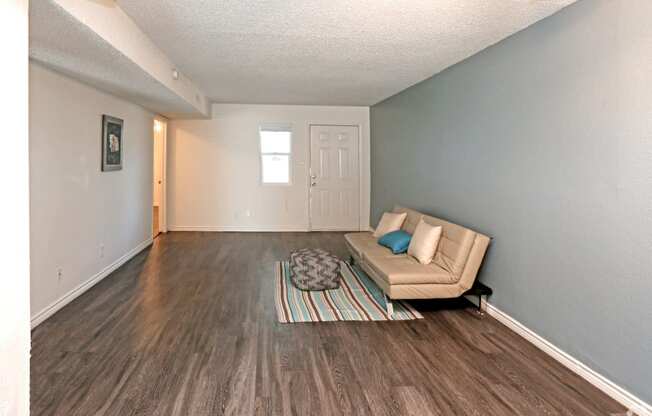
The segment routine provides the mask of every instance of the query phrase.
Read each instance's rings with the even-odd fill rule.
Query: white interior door
[[[310,218],[312,230],[345,230],[358,231],[360,227],[360,178],[359,155],[359,136],[358,127],[348,126],[313,125],[310,129]]]
[[[154,151],[153,180],[154,178],[153,187],[153,205],[157,207],[161,205],[162,181],[162,139],[161,135],[159,131],[155,131],[154,138]],[[158,129],[162,129],[159,126]]]

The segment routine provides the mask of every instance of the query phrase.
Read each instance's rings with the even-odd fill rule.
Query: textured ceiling
[[[101,38],[94,32],[69,14],[51,0],[30,1],[30,59],[100,89],[125,98],[157,113],[170,115],[175,114],[196,114],[196,110]]]
[[[149,37],[215,102],[368,105],[374,104],[466,58],[570,4],[576,0],[251,0],[247,1],[203,0],[115,0]]]

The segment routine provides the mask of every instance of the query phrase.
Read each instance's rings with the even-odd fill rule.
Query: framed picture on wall
[[[123,120],[106,115],[102,115],[102,162],[101,171],[114,171],[122,169],[123,153]]]

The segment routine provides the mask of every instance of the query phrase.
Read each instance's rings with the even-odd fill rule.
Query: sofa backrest
[[[407,232],[413,234],[418,223],[422,219],[429,224],[442,227],[442,234],[433,262],[440,267],[447,271],[459,281],[461,279],[466,280],[470,279],[470,282],[459,282],[465,283],[470,287],[473,283],[479,267],[478,260],[481,262],[489,242],[489,238],[465,227],[434,217],[426,215],[414,210],[396,205],[393,211],[400,213],[408,213],[402,228]],[[476,269],[469,275],[470,270],[465,270],[470,258],[474,261],[468,266]]]
[[[402,229],[410,234],[413,234],[420,220],[424,216],[420,212],[407,208],[399,206],[395,206],[393,212],[398,213],[407,213],[407,217],[403,224]]]

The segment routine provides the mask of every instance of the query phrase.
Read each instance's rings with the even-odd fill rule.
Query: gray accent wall
[[[583,0],[451,68],[372,107],[371,112],[372,225],[395,204],[402,204],[461,224],[495,237],[479,278],[495,290],[490,302],[552,343],[647,402],[652,403],[652,23],[652,2],[648,0]]]

